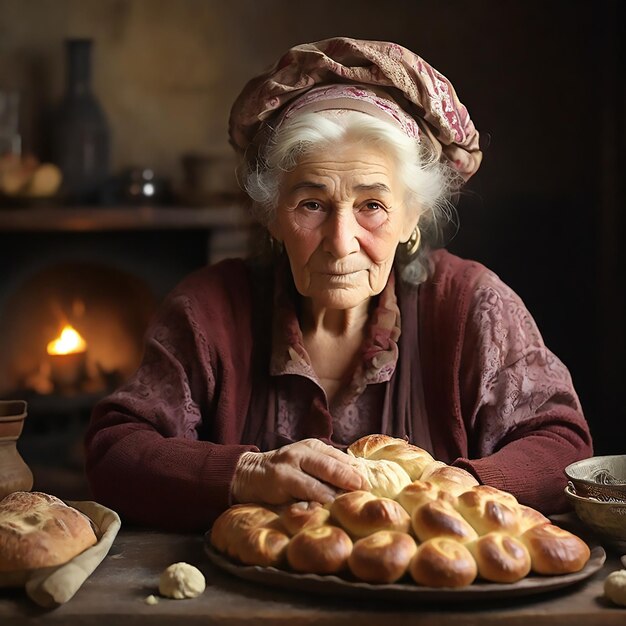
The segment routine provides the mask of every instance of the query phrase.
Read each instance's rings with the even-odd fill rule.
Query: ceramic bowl
[[[626,502],[606,502],[576,495],[569,484],[565,489],[565,493],[580,520],[589,528],[601,537],[622,544],[626,544]]]
[[[565,468],[565,473],[573,488],[575,494],[584,498],[593,498],[604,501],[619,500],[626,502],[626,455],[595,456],[572,464]]]

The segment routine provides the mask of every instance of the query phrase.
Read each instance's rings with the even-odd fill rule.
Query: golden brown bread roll
[[[312,502],[302,501],[293,503],[285,507],[280,513],[280,521],[282,525],[291,537],[305,528],[314,528],[326,524],[330,515],[329,509],[317,502]]]
[[[521,515],[517,501],[512,495],[489,486],[479,485],[459,495],[456,502],[455,508],[476,531],[480,536],[494,531],[503,532],[513,535],[520,534]]]
[[[541,524],[550,523],[550,520],[538,511],[528,506],[519,504],[518,506],[519,516],[519,534],[523,534],[527,530],[532,527]]]
[[[9,494],[0,503],[0,572],[15,572],[59,565],[65,563],[97,542],[90,520],[83,514],[54,496],[45,493],[20,491]]]
[[[420,480],[430,482],[453,495],[457,496],[471,488],[479,484],[475,477],[461,468],[447,465],[439,461],[435,461],[425,467]]]
[[[409,572],[416,583],[430,587],[450,587],[454,588],[463,587],[471,584],[477,576],[477,565],[472,555],[464,545],[452,539],[443,537],[436,537],[419,545],[415,555],[409,565]]]
[[[410,535],[396,531],[379,531],[356,541],[348,560],[348,566],[357,579],[371,583],[389,584],[399,580],[406,572],[409,564],[417,549],[416,543]]]
[[[290,565],[295,571],[318,574],[331,574],[336,573],[347,568],[347,564],[353,545],[351,540],[344,530],[336,526],[326,525],[315,528],[304,529],[295,535],[289,543],[287,550],[287,558]]]
[[[238,547],[241,535],[244,535],[254,528],[262,526],[267,526],[278,521],[279,517],[276,513],[262,506],[254,504],[239,504],[231,507],[222,513],[215,521],[211,530],[211,544],[219,551],[227,554],[232,557],[238,558]]]
[[[393,444],[400,445],[404,445],[407,443],[405,440],[381,434],[371,434],[363,437],[352,443],[347,449],[348,454],[355,457],[369,458],[374,452],[383,447]]]
[[[376,460],[381,459],[393,461],[402,467],[407,473],[412,481],[420,479],[425,468],[434,461],[433,457],[426,451],[414,445],[404,442],[400,443],[393,443],[379,448],[372,453],[368,458],[372,460]]]
[[[331,505],[330,510],[333,519],[352,536],[358,538],[366,536],[380,530],[394,530],[402,532],[408,532],[410,525],[410,517],[398,502],[387,498],[379,498],[367,491],[355,491],[342,494],[335,499]]]
[[[251,528],[244,532],[240,529],[236,541],[229,545],[229,555],[248,565],[255,565],[267,567],[279,565],[284,559],[290,539],[286,534],[277,529],[260,526]]]
[[[525,545],[518,539],[504,533],[496,532],[491,532],[466,545],[475,559],[480,577],[491,582],[506,583],[513,583],[525,577],[530,572],[531,564],[531,558]]]
[[[590,550],[586,543],[573,534],[550,523],[534,525],[519,538],[527,548],[531,558],[531,568],[534,573],[553,575],[571,573],[579,571],[585,566],[590,556]]]
[[[451,538],[463,543],[475,540],[478,535],[471,525],[463,518],[447,500],[439,499],[424,504],[414,510],[411,516],[411,523],[414,533],[421,542],[437,537],[444,537]]]
[[[457,499],[447,492],[441,490],[433,483],[416,480],[408,485],[397,495],[396,499],[407,512],[411,515],[416,508],[428,502],[443,499],[448,501],[454,505]]]
[[[424,468],[435,460],[428,452],[401,439],[379,434],[364,436],[349,446],[347,451],[351,456],[373,460],[385,460],[394,462],[404,469],[411,481],[420,479]],[[389,493],[378,493],[385,497],[394,497]]]

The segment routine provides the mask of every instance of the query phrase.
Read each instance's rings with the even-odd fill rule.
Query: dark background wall
[[[112,127],[114,171],[132,165],[150,166],[175,182],[181,176],[180,157],[188,151],[228,155],[226,125],[229,107],[244,82],[293,44],[339,35],[393,40],[419,53],[452,81],[482,134],[491,138],[482,168],[471,182],[459,206],[461,230],[448,246],[455,252],[484,262],[520,293],[537,320],[548,345],[569,366],[594,433],[598,453],[625,452],[622,438],[624,370],[623,178],[624,162],[624,3],[619,0],[560,0],[532,1],[492,0],[318,0],[314,3],[300,0],[99,0],[0,0],[0,86],[16,86],[25,94],[25,141],[34,151],[45,150],[45,110],[59,98],[63,87],[63,39],[68,36],[94,37],[94,86]]]

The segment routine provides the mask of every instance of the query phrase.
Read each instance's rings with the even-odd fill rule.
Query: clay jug
[[[33,474],[18,452],[16,445],[18,439],[22,431],[24,420],[27,414],[27,404],[23,401],[0,401],[0,500],[7,495],[16,491],[30,491],[33,485]]]

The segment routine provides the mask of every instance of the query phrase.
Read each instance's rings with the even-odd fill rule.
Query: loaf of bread
[[[54,496],[39,492],[20,492],[9,493],[0,503],[0,573],[16,572],[54,566],[65,563],[91,546],[97,543],[97,539],[89,519],[83,514]]]
[[[210,539],[217,550],[244,564],[283,567],[299,572],[321,574],[346,573],[362,581],[377,584],[412,581],[420,585],[457,588],[472,584],[475,579],[497,583],[515,583],[530,574],[555,575],[580,571],[590,558],[590,548],[578,537],[554,525],[540,512],[519,503],[513,494],[481,484],[468,472],[433,459],[429,453],[402,440],[384,435],[372,435],[358,440],[348,448],[348,453],[369,481],[372,490],[341,493],[332,503],[300,502],[280,507],[241,504],[230,508],[217,518]]]

